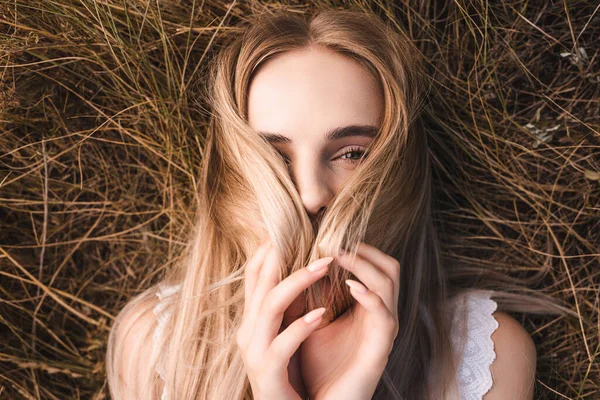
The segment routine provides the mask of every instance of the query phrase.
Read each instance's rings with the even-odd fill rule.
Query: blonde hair
[[[365,11],[322,9],[308,15],[281,11],[256,17],[211,60],[205,95],[212,109],[204,149],[194,229],[184,252],[164,280],[169,284],[181,284],[181,289],[174,297],[172,321],[166,325],[161,351],[165,359],[166,388],[172,399],[252,399],[252,394],[235,338],[244,307],[244,263],[268,236],[281,252],[286,266],[280,273],[281,279],[318,258],[337,254],[342,247],[354,253],[358,242],[365,241],[397,259],[401,266],[399,307],[400,329],[374,399],[442,399],[456,375],[456,361],[449,338],[453,317],[446,305],[459,288],[448,287],[449,278],[465,274],[459,266],[443,267],[431,212],[431,176],[426,133],[419,117],[430,82],[427,78],[419,52],[404,33]],[[323,215],[319,230],[315,232],[287,170],[287,166],[277,151],[263,141],[247,124],[247,94],[252,77],[265,61],[287,51],[310,46],[322,46],[352,58],[375,77],[383,93],[385,108],[379,134],[343,189],[338,193]],[[357,279],[352,274],[334,265],[330,268],[331,295],[325,298],[320,281],[306,291],[306,311],[323,306],[328,308],[323,320],[331,321],[355,303],[343,284],[344,278]],[[562,308],[539,296],[531,297],[497,291],[494,296],[506,299],[507,308],[517,310],[562,312]],[[118,345],[114,333],[126,309],[117,318],[109,339],[107,358],[107,370],[112,397],[119,399]],[[140,398],[158,398],[156,384],[140,385]],[[130,301],[126,308],[148,301],[155,288],[151,288]]]

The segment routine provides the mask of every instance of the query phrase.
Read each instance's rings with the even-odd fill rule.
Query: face
[[[383,115],[383,96],[375,80],[365,69],[352,59],[322,47],[312,47],[287,52],[270,59],[260,66],[250,84],[248,102],[248,123],[256,133],[263,136],[284,158],[288,164],[291,178],[294,182],[309,216],[315,224],[324,210],[354,171],[367,146],[374,140]]]

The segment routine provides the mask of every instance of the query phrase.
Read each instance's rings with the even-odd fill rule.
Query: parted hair
[[[420,118],[431,83],[424,71],[422,56],[408,36],[398,28],[367,12],[324,8],[305,13],[280,11],[253,16],[240,32],[232,35],[211,60],[204,79],[206,83],[204,95],[211,110],[203,153],[194,226],[186,246],[164,279],[166,283],[182,285],[172,301],[173,313],[158,350],[142,365],[149,370],[138,374],[149,382],[134,383],[133,373],[123,370],[120,362],[129,334],[150,341],[153,324],[149,322],[145,337],[139,324],[124,322],[128,315],[139,319],[154,306],[155,286],[132,299],[118,315],[109,338],[107,357],[108,378],[112,397],[121,400],[127,384],[138,387],[139,399],[160,398],[161,386],[153,368],[159,356],[164,358],[166,387],[171,399],[252,399],[252,393],[235,337],[244,309],[244,266],[262,242],[269,236],[284,260],[281,279],[319,258],[334,255],[343,248],[354,254],[361,240],[398,259],[401,269],[398,307],[399,331],[375,395],[376,399],[443,399],[454,381],[458,363],[449,338],[454,314],[447,305],[458,290],[447,285],[451,274],[464,274],[459,264],[448,269],[440,258],[440,245],[433,222],[430,156],[424,126]],[[250,128],[247,121],[248,88],[256,71],[268,60],[288,51],[317,45],[350,57],[376,78],[384,98],[384,113],[379,132],[354,172],[323,213],[319,229],[315,231],[281,155]],[[342,268],[330,268],[331,295],[326,298],[320,280],[306,290],[306,310],[326,306],[325,320],[332,320],[355,304],[343,282],[356,277]],[[495,291],[497,297],[507,296],[514,309],[525,310],[531,303],[524,297]],[[536,300],[537,311],[554,305]]]

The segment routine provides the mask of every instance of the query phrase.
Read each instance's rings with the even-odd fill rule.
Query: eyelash
[[[340,159],[345,163],[349,163],[351,164],[356,163],[360,161],[364,158],[366,157],[366,151],[364,151],[359,147],[351,147],[344,153],[338,157],[336,157]],[[360,153],[360,157],[358,159],[354,159],[342,158],[342,157],[352,153]],[[281,155],[286,163],[289,163],[289,159],[282,154]]]
[[[366,157],[366,152],[361,149],[362,148],[356,147],[352,147],[338,158],[342,159],[343,162],[352,163],[356,163]],[[360,155],[358,159],[354,159],[342,158],[341,157],[345,156],[352,153],[360,153]]]

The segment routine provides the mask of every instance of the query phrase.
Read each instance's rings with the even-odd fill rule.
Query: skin
[[[375,139],[359,136],[330,141],[325,140],[326,130],[352,124],[379,126],[384,109],[383,96],[375,79],[353,60],[322,47],[314,47],[286,52],[273,58],[261,66],[250,85],[248,103],[248,124],[257,132],[279,133],[290,139],[293,143],[273,143],[276,149],[290,161],[290,174],[296,185],[308,215],[314,220],[330,202],[356,167],[356,163],[349,161],[360,159],[359,153],[351,153],[339,158],[351,148],[357,147],[363,150]]]
[[[323,47],[313,46],[281,54],[263,63],[250,84],[248,102],[248,124],[259,134],[278,134],[288,139],[290,143],[269,140],[288,162],[290,175],[296,186],[308,215],[317,227],[323,211],[353,172],[365,150],[374,137],[353,136],[326,141],[326,133],[332,129],[349,125],[380,126],[384,108],[383,95],[375,79],[360,65],[351,59]],[[357,301],[355,306],[331,323],[312,332],[290,359],[288,369],[289,379],[294,389],[302,398],[321,399],[370,399],[381,376],[398,329],[398,317],[395,306],[398,301],[400,266],[396,260],[372,246],[361,242],[355,261],[344,255],[336,257],[337,264],[355,274],[368,292],[361,294],[353,288],[350,292]],[[492,336],[497,359],[490,367],[494,380],[493,388],[482,398],[488,400],[509,398],[532,399],[536,360],[535,345],[526,330],[513,318],[502,312],[494,312],[499,327]],[[285,311],[279,333],[303,315],[301,294]],[[275,290],[277,265],[270,273],[261,271],[261,279],[269,283],[265,290]],[[292,275],[280,283],[300,280],[301,274]]]
[[[268,139],[288,163],[290,175],[296,186],[307,213],[316,230],[324,210],[354,171],[366,148],[376,138],[357,135],[334,140],[326,140],[326,133],[331,129],[352,125],[379,127],[384,111],[383,95],[376,80],[358,63],[329,49],[319,46],[314,46],[284,53],[273,58],[262,65],[250,84],[248,98],[248,125],[259,134],[277,134],[289,139],[291,143],[282,143],[276,140]],[[284,325],[299,316],[299,299],[286,314]]]
[[[316,228],[323,211],[354,171],[366,148],[376,138],[356,135],[332,140],[326,140],[326,133],[331,129],[352,125],[379,127],[384,113],[383,95],[377,81],[363,67],[353,60],[323,47],[313,46],[280,54],[264,63],[256,73],[249,87],[248,102],[248,124],[259,134],[277,134],[289,139],[290,143],[267,139],[281,154],[288,163],[290,175],[296,186],[308,215]],[[304,383],[300,372],[299,351],[290,359],[290,379],[299,392],[304,392]],[[303,300],[300,295],[285,313],[282,330],[301,315]]]

